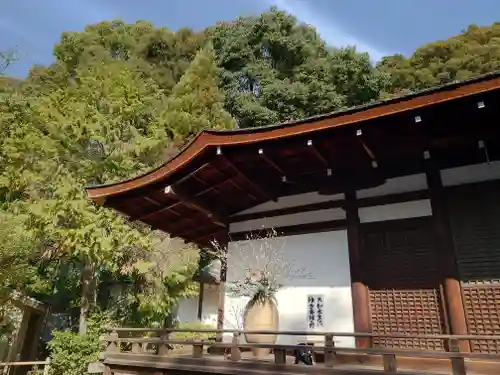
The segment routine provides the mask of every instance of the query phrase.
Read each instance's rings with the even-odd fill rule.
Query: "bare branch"
[[[263,235],[250,234],[245,241],[240,242],[238,251],[229,253],[226,248],[221,247],[219,243],[213,242],[213,256],[221,259],[222,263],[228,264],[232,277],[230,282],[226,283],[231,294],[235,296],[245,296],[253,298],[256,294],[263,293],[270,298],[280,289],[281,289],[287,280],[300,279],[311,279],[312,275],[303,267],[297,267],[295,261],[286,256],[284,249],[285,245],[285,239],[278,237],[276,230],[270,229]]]
[[[18,60],[18,56],[15,50],[11,49],[11,50],[4,51],[0,51],[0,75],[14,62]]]
[[[240,303],[236,304],[234,298],[231,302],[231,306],[225,315],[224,320],[225,324],[229,329],[244,330],[244,324],[245,306]],[[236,301],[239,302],[241,301]]]

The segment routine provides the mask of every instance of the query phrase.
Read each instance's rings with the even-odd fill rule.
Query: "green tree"
[[[105,267],[117,270],[121,259],[138,248],[150,248],[147,232],[133,228],[121,217],[107,209],[91,204],[85,195],[84,188],[87,184],[101,183],[115,179],[122,179],[149,167],[159,161],[158,154],[162,151],[164,142],[162,126],[154,118],[154,110],[161,101],[161,90],[139,77],[120,62],[113,61],[106,65],[98,64],[77,71],[78,84],[52,90],[41,95],[28,98],[8,99],[9,112],[4,115],[3,128],[10,130],[2,148],[3,165],[2,178],[6,201],[11,200],[17,211],[27,216],[30,230],[38,238],[43,238],[45,245],[60,257],[69,259],[76,258],[82,266],[81,297],[81,333],[85,331],[87,314],[91,306],[99,267]]]
[[[412,91],[416,91],[456,81],[464,80],[478,75],[500,70],[500,23],[495,23],[491,26],[487,27],[470,26],[462,33],[446,40],[437,41],[418,48],[411,57],[407,58],[401,55],[388,56],[382,59],[378,65],[379,70],[388,74],[391,78],[387,91],[392,94],[402,94]]]
[[[25,230],[23,219],[3,210],[0,210],[0,265],[1,269],[0,278],[0,301],[4,302],[11,292],[21,286],[26,279],[27,275],[34,272],[33,264],[43,256],[40,251],[40,245],[30,232]]]
[[[10,50],[6,51],[0,51],[0,95],[3,93],[12,91],[17,89],[20,83],[20,80],[5,75],[6,70],[13,62],[17,61],[17,57],[14,50]]]
[[[87,62],[75,70],[73,81],[62,87],[50,80],[26,87],[25,92],[9,96],[2,104],[4,111],[0,111],[0,125],[7,135],[2,141],[0,177],[2,200],[14,212],[24,215],[26,227],[30,234],[42,241],[44,249],[51,261],[50,265],[40,265],[39,270],[44,278],[56,277],[57,281],[47,285],[34,278],[29,280],[29,289],[34,292],[55,292],[68,303],[76,303],[81,307],[80,332],[85,332],[88,313],[97,300],[99,281],[105,274],[117,279],[127,280],[125,291],[128,295],[126,309],[130,314],[125,321],[132,319],[149,324],[160,319],[159,325],[169,315],[178,298],[195,293],[191,279],[196,259],[183,259],[170,268],[172,255],[181,251],[180,246],[169,252],[169,259],[161,263],[151,257],[152,249],[158,250],[156,235],[143,226],[132,225],[111,210],[91,204],[84,193],[84,186],[124,179],[152,168],[163,160],[164,150],[172,143],[167,130],[179,135],[200,129],[188,128],[186,123],[166,122],[180,113],[194,114],[195,124],[211,127],[211,122],[220,126],[231,126],[235,123],[222,107],[223,98],[217,88],[215,67],[208,48],[200,54],[169,100],[154,79],[147,79],[128,62],[114,60]],[[66,285],[60,280],[75,282],[74,269],[80,272],[79,295],[71,297],[61,291],[74,291],[75,287]],[[192,98],[197,103],[193,107],[184,107]]]
[[[167,101],[163,119],[172,138],[179,144],[184,143],[201,130],[206,128],[221,129],[231,129],[236,126],[236,122],[224,108],[224,93],[218,88],[217,75],[217,68],[214,59],[214,52],[212,46],[209,42],[204,48],[200,50],[191,64],[179,81],[174,87],[170,96]]]
[[[58,63],[62,65],[70,76],[74,76],[74,72],[83,65],[92,64],[98,61],[106,61],[110,60],[126,61],[144,77],[153,79],[160,87],[168,92],[177,82],[187,68],[197,52],[204,42],[204,32],[196,33],[187,28],[182,28],[176,32],[172,31],[165,27],[155,28],[151,22],[139,21],[133,24],[128,24],[120,20],[113,20],[87,26],[83,32],[69,32],[63,33],[61,40],[53,49]]]
[[[279,122],[307,117],[340,109],[344,107],[367,102],[378,98],[380,90],[385,84],[385,75],[377,70],[371,65],[368,55],[357,53],[354,48],[338,49],[330,49],[311,26],[298,23],[296,17],[272,7],[271,10],[258,16],[239,18],[235,22],[221,23],[207,31],[214,45],[218,64],[221,69],[221,86],[226,94],[226,108],[238,121],[240,127],[249,127],[267,125]]]

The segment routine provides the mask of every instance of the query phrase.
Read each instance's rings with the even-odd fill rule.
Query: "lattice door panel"
[[[470,334],[491,335],[500,335],[500,185],[497,181],[450,188],[447,195],[451,226],[456,250],[458,267],[463,290],[463,298],[468,330]],[[471,341],[471,348],[474,352],[495,353],[500,353],[500,342],[486,341]]]
[[[468,286],[463,288],[464,302],[469,334],[476,335],[500,335],[500,285],[492,286]],[[471,342],[471,348],[474,352],[493,353],[500,353],[500,340],[493,341],[489,340],[476,340]]]
[[[439,290],[435,289],[428,289],[424,290],[370,290],[370,299],[372,314],[372,320],[373,332],[381,334],[400,333],[411,335],[431,335],[443,333],[443,323],[441,317],[441,298]],[[443,340],[390,339],[381,338],[379,339],[374,339],[374,345],[382,347],[393,347],[413,349],[443,350]]]
[[[424,335],[441,334],[445,332],[444,317],[439,282],[438,262],[430,218],[423,218],[362,225],[362,252],[363,274],[369,289],[371,310],[372,328],[374,333],[400,333],[412,335]],[[442,340],[386,339],[378,339],[373,341],[376,346],[426,349],[431,350],[444,350]]]

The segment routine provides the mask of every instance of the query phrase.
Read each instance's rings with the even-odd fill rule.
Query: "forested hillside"
[[[471,25],[461,34],[447,40],[434,42],[419,48],[408,58],[401,55],[388,56],[382,59],[376,68],[389,75],[390,83],[385,89],[388,93],[395,94],[411,92],[452,82],[465,80],[475,76],[500,70],[500,23],[496,23],[489,27],[479,27],[475,25]]]
[[[91,204],[85,195],[84,187],[128,178],[152,168],[173,155],[195,134],[205,128],[225,129],[261,126],[320,114],[475,76],[500,69],[500,24],[484,27],[471,26],[462,34],[448,40],[428,44],[416,50],[412,56],[387,56],[374,66],[367,54],[357,52],[355,48],[338,48],[326,44],[314,28],[300,23],[291,15],[273,8],[261,15],[218,24],[200,32],[184,29],[175,31],[143,21],[131,25],[120,21],[107,21],[88,26],[83,32],[65,32],[54,49],[55,62],[49,66],[34,66],[25,81],[0,76],[0,298],[5,299],[15,289],[49,304],[53,313],[68,313],[81,334],[87,332],[88,318],[97,310],[108,320],[127,325],[172,325],[169,316],[178,298],[196,294],[198,288],[191,280],[197,264],[197,250],[137,224],[133,224],[110,210]],[[5,53],[0,55],[0,68],[14,61]],[[3,322],[9,318],[3,306],[0,312]],[[71,340],[65,336],[53,348]]]

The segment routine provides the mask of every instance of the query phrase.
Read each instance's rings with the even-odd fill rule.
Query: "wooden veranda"
[[[497,375],[500,370],[500,354],[496,355],[480,353],[460,353],[460,342],[474,340],[499,340],[500,336],[442,335],[425,336],[393,334],[387,335],[320,332],[277,331],[278,335],[306,336],[314,335],[322,338],[322,342],[308,347],[314,354],[315,363],[312,367],[294,363],[293,351],[304,346],[274,344],[270,345],[246,344],[241,343],[241,335],[245,332],[234,330],[226,330],[218,333],[229,333],[233,335],[232,343],[218,343],[209,338],[205,340],[181,340],[175,338],[176,333],[183,333],[215,335],[218,331],[201,330],[117,328],[109,330],[109,335],[105,337],[106,349],[101,358],[105,366],[104,375],[121,373],[132,374],[169,374],[177,371],[218,374],[256,374],[264,372],[274,374],[331,374],[333,369],[342,374],[398,373],[397,372],[425,374],[446,373],[454,375],[478,374],[487,375]],[[451,350],[447,352],[375,348],[343,348],[335,346],[335,338],[353,336],[360,338],[377,338],[433,340],[439,340]],[[268,357],[255,359],[248,350],[255,346],[269,348],[271,353]],[[274,332],[268,331],[252,331],[252,333],[270,334]],[[180,345],[185,349],[180,352],[172,349]],[[137,333],[143,333],[144,337],[137,337]]]

